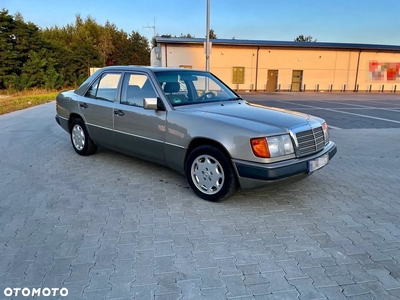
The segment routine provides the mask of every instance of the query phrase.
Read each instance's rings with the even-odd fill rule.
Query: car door
[[[135,156],[154,161],[164,163],[164,157],[165,129],[166,121],[166,111],[162,110],[148,110],[143,107],[143,98],[154,98],[158,97],[157,93],[148,75],[144,73],[133,73],[129,72],[124,74],[121,90],[120,101],[115,103],[114,112],[114,133],[115,147],[123,151]]]
[[[121,72],[105,72],[94,81],[83,97],[79,96],[79,108],[92,139],[97,144],[113,147],[114,142],[113,124],[114,112],[114,101],[116,100],[119,83],[121,76]]]

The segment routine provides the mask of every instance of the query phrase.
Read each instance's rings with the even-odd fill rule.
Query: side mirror
[[[158,97],[156,98],[144,98],[143,101],[143,105],[144,109],[150,110],[154,110],[165,111],[165,106],[161,99]]]
[[[143,105],[144,109],[153,110],[157,110],[158,108],[158,98],[144,98],[143,101]]]

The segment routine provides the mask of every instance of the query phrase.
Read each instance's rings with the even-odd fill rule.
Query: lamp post
[[[210,40],[209,36],[210,28],[210,0],[207,0],[206,20],[206,52],[206,71],[210,71]]]

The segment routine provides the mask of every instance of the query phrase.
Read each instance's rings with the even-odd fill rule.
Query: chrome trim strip
[[[112,132],[113,129],[97,125],[90,123],[86,123],[86,125],[95,127],[107,130],[111,130]]]
[[[57,114],[58,118],[63,119],[67,121],[69,120],[69,119],[63,116],[59,115],[58,116]]]
[[[114,130],[114,132],[122,134],[124,134],[139,138],[148,140],[160,143],[163,143],[167,145],[179,148],[186,149],[186,147],[179,145],[167,142],[142,136],[134,134],[121,131],[117,130]],[[89,123],[85,123],[88,125],[99,128],[107,130],[112,130],[112,129]]]
[[[146,137],[137,135],[135,134],[125,132],[117,130],[114,130],[114,132],[123,134],[139,138],[152,141],[160,143],[164,143],[166,142],[162,141]]]
[[[173,146],[179,148],[186,149],[186,147],[179,145],[174,144],[167,142],[165,142],[166,145]]]

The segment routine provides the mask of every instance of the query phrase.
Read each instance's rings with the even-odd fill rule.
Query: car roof
[[[202,72],[207,72],[203,70],[190,69],[173,67],[152,67],[148,66],[128,65],[120,65],[118,66],[109,66],[101,68],[100,70],[104,71],[105,70],[116,70],[129,71],[150,70],[154,72],[167,71],[180,71],[187,72],[191,71]]]

